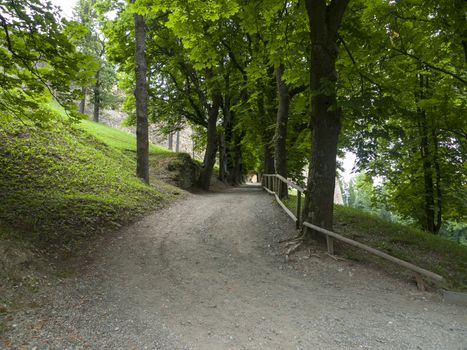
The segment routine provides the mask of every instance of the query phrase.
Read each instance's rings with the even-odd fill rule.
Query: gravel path
[[[304,252],[294,255],[292,261],[285,263],[282,248],[275,242],[295,234],[293,225],[271,198],[257,187],[246,186],[219,193],[195,195],[151,215],[100,243],[97,255],[79,274],[50,287],[46,305],[20,313],[10,320],[4,343],[8,348],[29,349],[273,349],[467,349],[467,308],[442,304],[437,295],[418,291],[414,286],[375,270],[347,261],[336,261],[319,252],[320,256],[307,259]]]

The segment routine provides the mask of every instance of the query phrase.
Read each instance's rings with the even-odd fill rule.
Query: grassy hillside
[[[335,206],[334,231],[347,237],[375,248],[441,275],[447,280],[438,286],[451,289],[467,291],[467,247],[456,243],[443,237],[433,235],[411,227],[387,221],[377,216],[366,213],[362,210],[341,206]],[[379,258],[365,252],[342,243],[337,243],[337,253],[352,260],[361,261],[367,264],[374,265],[392,274],[407,276],[412,273],[396,264]],[[285,204],[295,212],[296,197],[291,195]]]
[[[157,179],[184,189],[188,189],[195,185],[199,172],[199,164],[190,157],[190,155],[183,153],[175,153],[163,147],[151,143],[149,148],[150,168],[150,175],[154,181]],[[113,149],[121,151],[133,158],[136,150],[135,138],[134,135],[112,128],[103,124],[96,123],[85,119],[78,127],[90,134],[103,143]]]
[[[31,240],[37,243],[64,242],[75,237],[101,231],[109,227],[118,226],[136,217],[149,209],[154,208],[177,192],[176,188],[157,182],[150,188],[134,176],[135,163],[131,152],[121,152],[134,150],[134,137],[129,134],[87,121],[79,126],[73,128],[59,121],[49,129],[41,129],[34,126],[17,122],[3,123],[0,128],[0,238],[17,238]],[[169,152],[153,145],[150,150],[154,154]]]
[[[92,135],[98,140],[110,147],[110,148],[126,152],[129,151],[135,152],[136,150],[135,136],[131,134],[110,127],[103,124],[93,122],[89,120],[83,120],[78,127],[83,130]],[[151,154],[164,155],[168,155],[173,154],[173,152],[165,148],[152,144],[150,144],[149,150]]]

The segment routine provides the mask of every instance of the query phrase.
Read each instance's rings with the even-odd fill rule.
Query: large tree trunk
[[[201,188],[205,190],[209,189],[214,166],[215,162],[218,145],[217,134],[217,120],[222,97],[219,92],[214,92],[212,98],[212,104],[208,110],[207,142],[206,150],[205,152],[202,170],[201,170],[198,183]]]
[[[263,174],[275,174],[274,161],[274,156],[273,151],[271,145],[271,140],[274,136],[270,134],[268,127],[270,122],[270,111],[266,110],[264,100],[265,98],[269,98],[269,94],[267,94],[267,90],[268,90],[266,86],[261,87],[266,93],[264,93],[259,97],[257,102],[258,112],[258,120],[264,121],[264,128],[261,137],[263,148],[263,164],[262,168]],[[274,98],[271,96],[272,100]]]
[[[287,178],[288,174],[287,165],[287,152],[286,147],[287,133],[288,117],[290,102],[289,90],[283,78],[284,66],[282,63],[276,70],[276,75],[278,95],[279,102],[278,107],[276,122],[275,135],[274,139],[275,143],[275,155],[274,159],[275,165],[275,172],[283,177]],[[278,195],[281,198],[287,197],[287,185],[281,182]]]
[[[225,134],[223,133],[219,133],[218,136],[218,140],[219,162],[219,180],[223,182],[226,182],[227,174],[227,155],[225,138]]]
[[[86,95],[86,87],[82,87],[82,91],[83,97],[81,101],[80,100],[79,108],[79,112],[83,114],[85,114]]]
[[[99,68],[96,72],[95,79],[96,77],[96,82],[94,86],[94,100],[93,117],[93,121],[95,122],[99,122],[100,106],[100,83],[101,85],[100,78],[100,70]]]
[[[147,110],[148,100],[147,72],[146,51],[146,35],[145,22],[143,16],[135,13],[134,15],[135,29],[135,63],[136,85],[134,93],[136,100],[136,117],[137,159],[136,175],[149,185],[149,151],[148,128],[148,114]],[[136,0],[132,0],[133,4]]]
[[[263,172],[266,174],[273,174],[275,173],[274,164],[274,159],[273,152],[272,152],[270,144],[265,140],[263,148]]]
[[[420,152],[422,160],[424,183],[424,216],[423,229],[434,234],[438,233],[441,225],[441,197],[439,171],[439,164],[434,152],[437,148],[437,141],[435,132],[428,124],[426,112],[423,108],[418,108],[418,115],[419,119],[418,123],[420,139]],[[426,98],[426,91],[428,88],[428,77],[421,74],[419,76],[419,84],[420,88],[419,95],[420,99]],[[434,176],[435,170],[437,170],[436,183],[437,187],[436,192],[437,201],[435,203],[435,189]],[[433,151],[430,145],[430,141],[433,142]]]
[[[219,179],[224,182],[228,182],[229,176],[232,166],[232,154],[231,149],[232,135],[232,131],[233,115],[231,109],[231,105],[230,96],[227,92],[224,99],[224,103],[222,104],[223,116],[223,134],[219,135]]]
[[[232,140],[231,150],[229,160],[228,182],[232,185],[236,186],[243,183],[243,174],[242,153],[242,149],[241,142],[245,134],[244,131],[240,134],[237,132],[233,133]]]
[[[306,0],[306,6],[310,25],[311,49],[311,63],[310,86],[312,90],[312,110],[310,122],[312,133],[311,159],[304,210],[305,220],[323,228],[332,229],[333,217],[333,204],[336,170],[336,161],[338,138],[340,127],[340,112],[336,102],[336,89],[335,85],[337,80],[336,63],[338,48],[336,44],[337,34],[348,0],[333,0],[328,6],[326,0]],[[308,229],[307,234],[317,237]]]

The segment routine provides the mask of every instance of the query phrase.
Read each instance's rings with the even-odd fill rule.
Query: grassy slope
[[[439,286],[451,289],[467,291],[467,247],[456,243],[445,238],[429,234],[417,229],[388,221],[357,209],[340,206],[335,206],[334,231],[345,236],[427,269],[443,276],[447,280]],[[391,273],[406,275],[410,272],[403,268],[355,248],[351,248],[343,243],[338,245],[340,253],[351,259],[373,264]],[[294,211],[296,207],[296,197],[291,195],[285,204]]]
[[[95,137],[100,141],[110,147],[110,148],[126,152],[130,151],[135,152],[136,148],[135,138],[134,135],[112,128],[108,126],[87,120],[83,120],[79,126],[82,129]],[[166,154],[169,155],[174,153],[165,148],[150,143],[150,153],[160,155]]]
[[[70,128],[58,123],[48,131],[16,122],[6,123],[0,126],[0,238],[22,238],[40,243],[67,241],[74,236],[87,234],[124,223],[155,207],[178,191],[166,184],[156,182],[156,186],[148,187],[134,176],[135,163],[132,152],[121,152],[134,150],[135,141],[132,135],[94,123],[85,121],[78,127]],[[167,150],[151,145],[151,154],[167,154]]]
[[[74,127],[66,126],[60,121],[47,130],[17,122],[0,123],[0,339],[5,327],[5,320],[11,312],[35,306],[34,292],[54,279],[56,274],[66,276],[70,271],[74,271],[73,262],[66,258],[76,256],[78,260],[91,246],[87,243],[94,241],[84,238],[94,234],[117,228],[180,194],[180,190],[155,178],[151,178],[151,186],[147,186],[134,176],[135,166],[135,138],[130,134],[88,121]],[[151,158],[178,159],[178,155],[151,144],[150,153]],[[160,162],[154,161],[150,165],[157,170]],[[176,170],[172,176],[179,176]],[[52,266],[60,267],[57,271]],[[62,112],[57,106],[56,111]]]

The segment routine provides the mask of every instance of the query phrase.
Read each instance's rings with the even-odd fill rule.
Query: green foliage
[[[466,206],[465,137],[466,133],[465,54],[462,47],[465,1],[368,1],[356,0],[350,2],[338,38],[337,83],[321,81],[321,92],[327,93],[336,89],[343,122],[339,145],[341,153],[346,148],[358,154],[359,170],[382,179],[384,185],[371,191],[360,182],[359,199],[353,204],[389,218],[394,214],[408,222],[416,222],[420,227],[427,226],[427,187],[424,180],[431,174],[433,181],[433,200],[442,213],[442,221],[465,222]],[[148,32],[148,52],[151,120],[162,124],[167,131],[179,129],[188,121],[197,125],[198,145],[204,146],[207,110],[213,91],[220,91],[234,120],[226,122],[224,110],[218,123],[218,132],[229,139],[232,153],[241,154],[244,170],[261,170],[264,150],[272,148],[278,98],[274,72],[281,63],[285,66],[284,79],[291,89],[308,86],[310,41],[308,24],[303,1],[284,1],[253,2],[238,0],[183,1],[139,0],[133,4],[101,2],[100,7],[117,8],[118,16],[105,24],[109,55],[119,66],[122,86],[127,92],[127,111],[133,111],[133,42],[132,13],[137,12],[145,16]],[[308,125],[311,92],[306,89],[291,100],[287,141],[289,175],[298,181],[302,181],[302,170],[309,160],[311,137]],[[418,79],[422,74],[429,82],[421,95]],[[421,148],[424,126],[430,139],[426,148]],[[429,150],[429,157],[422,156]]]
[[[335,222],[336,232],[348,237],[369,245],[441,275],[447,280],[442,287],[466,291],[467,287],[467,248],[443,237],[435,236],[423,231],[403,225],[390,222],[379,217],[352,208],[337,206],[335,212]],[[391,263],[384,262],[384,266]],[[377,265],[383,264],[380,260]],[[370,256],[363,259],[371,259]],[[385,268],[392,270],[389,266]]]
[[[443,221],[450,220],[465,222],[467,195],[465,188],[466,174],[463,164],[465,160],[466,101],[465,96],[465,58],[459,33],[459,10],[466,3],[447,1],[427,1],[391,2],[377,1],[370,3],[355,1],[342,34],[341,43],[344,47],[338,64],[341,75],[339,90],[345,115],[343,143],[359,156],[359,169],[383,179],[387,208],[427,229],[428,208],[434,208],[435,217],[440,210]],[[421,88],[420,79],[424,82]]]
[[[74,9],[74,18],[84,29],[84,33],[77,42],[78,50],[91,57],[95,60],[95,67],[90,67],[88,71],[93,72],[95,80],[92,85],[87,87],[87,92],[90,94],[92,103],[97,103],[100,108],[104,108],[112,106],[119,102],[112,90],[116,86],[117,80],[114,66],[108,61],[105,55],[105,39],[101,31],[103,25],[100,19],[98,8],[99,0],[79,0]]]
[[[36,241],[43,244],[49,242],[67,242],[77,235],[87,235],[126,222],[159,204],[166,196],[155,188],[146,186],[133,175],[134,160],[120,151],[101,142],[79,127],[72,128],[65,122],[57,122],[49,129],[39,128],[32,124],[13,121],[0,125],[0,138],[1,142],[0,155],[0,224],[2,233],[6,227],[20,233],[22,239]],[[92,126],[86,121],[88,129],[117,148],[127,149],[125,137],[115,137],[115,133]]]
[[[20,0],[0,3],[0,40],[2,44],[0,48],[0,64],[2,71],[0,78],[0,120],[5,120],[26,118],[43,122],[52,116],[46,111],[37,111],[43,103],[49,100],[51,95],[67,108],[71,117],[79,118],[78,114],[74,113],[74,102],[79,96],[79,85],[85,83],[90,77],[86,68],[91,64],[88,57],[77,52],[66,35],[77,32],[73,23],[58,20],[58,14],[50,2],[44,2],[40,0]]]
[[[457,244],[448,238],[436,236],[407,225],[390,221],[381,217],[376,213],[370,213],[366,210],[335,205],[334,231],[349,238],[356,240],[394,256],[439,274],[443,276],[446,280],[441,287],[462,291],[467,291],[467,246]],[[408,270],[401,271],[399,266],[352,248],[343,244],[336,249],[349,258],[374,264],[391,273],[400,274]],[[289,197],[285,200],[285,204],[294,212],[296,211],[296,195],[289,193]]]

